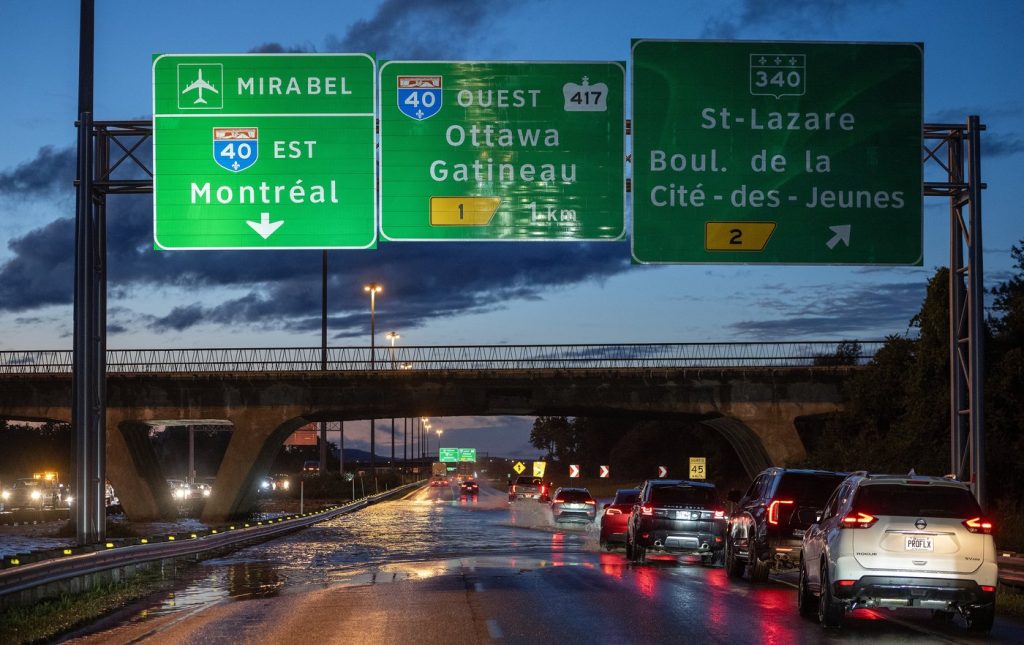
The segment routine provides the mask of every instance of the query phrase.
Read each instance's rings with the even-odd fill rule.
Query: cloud
[[[71,192],[73,188],[77,153],[73,147],[59,148],[45,146],[40,148],[35,158],[18,165],[12,170],[0,172],[0,194],[16,195],[22,198],[44,196],[49,196],[59,192]]]
[[[804,33],[810,28],[832,28],[849,13],[871,7],[890,4],[893,0],[862,0],[858,2],[847,0],[742,0],[737,11],[730,15],[724,15],[708,19],[701,37],[711,38],[734,39],[750,27],[782,27],[785,33]]]
[[[267,42],[249,49],[249,53],[307,53],[316,52],[316,48],[312,44],[307,44],[291,46],[285,46],[275,42]]]
[[[463,56],[469,45],[492,38],[493,32],[488,26],[489,21],[514,7],[522,9],[523,3],[489,2],[466,2],[462,0],[385,0],[371,18],[355,21],[341,37],[328,36],[326,48],[331,51],[354,52],[375,52],[379,58],[454,60]]]
[[[1011,156],[1024,152],[1024,140],[1017,136],[1006,134],[994,134],[991,133],[982,135],[981,146],[982,154],[987,158]]]
[[[759,299],[752,308],[765,311],[767,319],[773,312],[779,317],[762,320],[746,320],[733,323],[728,326],[740,335],[756,340],[784,338],[803,338],[862,337],[880,333],[879,330],[907,327],[910,320],[919,310],[925,295],[927,286],[925,281],[906,283],[872,284],[837,290],[836,285],[826,284],[803,288],[797,291],[782,285],[764,288],[772,296]]]

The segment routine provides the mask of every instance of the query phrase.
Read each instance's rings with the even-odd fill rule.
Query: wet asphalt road
[[[722,568],[709,569],[684,558],[661,557],[639,566],[627,564],[621,551],[606,553],[598,549],[596,526],[553,527],[546,506],[531,501],[508,505],[504,492],[485,486],[477,499],[460,499],[452,488],[424,488],[401,500],[385,503],[323,523],[287,537],[202,563],[198,574],[171,595],[132,609],[72,640],[85,643],[165,642],[170,643],[322,643],[501,643],[779,643],[841,641],[919,642],[1023,642],[1024,625],[998,619],[990,639],[973,637],[957,626],[937,623],[925,611],[856,611],[842,630],[828,632],[796,614],[794,581],[782,576],[763,584],[728,580]]]

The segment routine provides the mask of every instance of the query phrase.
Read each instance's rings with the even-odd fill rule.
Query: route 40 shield
[[[442,105],[442,78],[439,74],[428,76],[397,76],[397,98],[399,110],[405,115],[415,120],[424,120],[438,113]]]
[[[226,169],[235,172],[239,172],[248,168],[254,164],[258,157],[258,128],[215,128],[213,130],[213,157],[217,164]]]

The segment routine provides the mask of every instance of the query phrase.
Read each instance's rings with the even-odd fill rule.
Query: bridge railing
[[[589,369],[658,368],[798,367],[866,364],[885,341],[800,341],[764,343],[758,342],[618,344],[427,346],[377,347],[372,356],[370,347],[328,347],[327,368],[334,371]],[[132,373],[165,373],[319,371],[322,366],[321,348],[290,348],[111,349],[107,353],[107,372],[111,374]],[[70,373],[72,364],[71,350],[33,351],[0,351],[0,373]]]

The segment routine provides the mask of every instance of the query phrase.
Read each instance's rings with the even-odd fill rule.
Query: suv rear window
[[[857,511],[875,515],[883,515],[952,518],[969,518],[981,515],[980,508],[969,490],[957,487],[936,485],[885,484],[874,484],[860,487],[855,496],[853,508]]]
[[[809,506],[824,507],[832,493],[845,478],[844,474],[812,473],[795,473],[789,472],[782,475],[774,495],[776,499],[796,500],[800,506]]]
[[[543,485],[543,480],[540,478],[532,477],[528,477],[518,476],[515,482],[516,485],[532,485],[539,486]]]
[[[636,501],[639,495],[639,491],[620,492],[617,493],[617,494],[612,504],[632,505]]]
[[[716,491],[712,488],[688,486],[656,486],[651,489],[650,501],[655,506],[697,506],[710,507],[717,504],[717,498]]]

